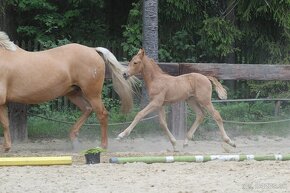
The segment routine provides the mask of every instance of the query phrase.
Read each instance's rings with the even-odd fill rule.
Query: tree
[[[143,0],[142,15],[143,26],[142,29],[142,42],[143,46],[142,47],[144,48],[147,55],[152,58],[156,61],[158,61],[158,0]],[[143,85],[142,88],[141,107],[145,107],[148,103],[148,93],[147,93],[145,85]]]
[[[158,61],[158,0],[143,0],[143,42],[143,47],[145,50],[147,55],[152,58],[156,61]]]

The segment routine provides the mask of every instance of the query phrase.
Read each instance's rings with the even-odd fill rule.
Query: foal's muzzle
[[[124,72],[123,75],[124,79],[126,79],[127,80],[130,76],[128,72]]]

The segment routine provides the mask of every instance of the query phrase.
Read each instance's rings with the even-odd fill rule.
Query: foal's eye
[[[134,65],[138,64],[136,63],[138,62],[134,62]]]

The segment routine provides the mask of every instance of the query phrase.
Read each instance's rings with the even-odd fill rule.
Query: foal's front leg
[[[151,101],[144,109],[137,113],[137,114],[132,122],[129,126],[129,127],[124,130],[123,132],[118,135],[117,139],[121,139],[125,137],[126,136],[128,136],[140,120],[146,116],[148,114],[161,107],[159,106],[161,105],[156,104],[156,102],[155,101]]]

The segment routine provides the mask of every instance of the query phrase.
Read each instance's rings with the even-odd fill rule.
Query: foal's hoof
[[[189,146],[188,143],[184,143],[183,146],[183,148],[187,148]]]
[[[232,141],[229,141],[228,144],[235,148],[236,148],[236,144]]]
[[[183,148],[184,148],[188,147],[188,139],[185,139],[183,144]]]
[[[121,140],[125,137],[124,136],[121,132],[116,138],[116,140],[120,141]]]
[[[119,136],[115,138],[117,141],[121,141],[122,139],[122,137],[119,137]]]
[[[221,146],[223,149],[225,153],[230,153],[235,152],[235,146],[232,146],[234,145],[227,143],[229,142],[223,142],[222,141]]]
[[[235,148],[236,148],[236,145],[231,139],[227,138],[229,139],[225,139],[224,142]]]
[[[176,152],[181,152],[174,146],[173,148],[173,152],[178,153]]]

